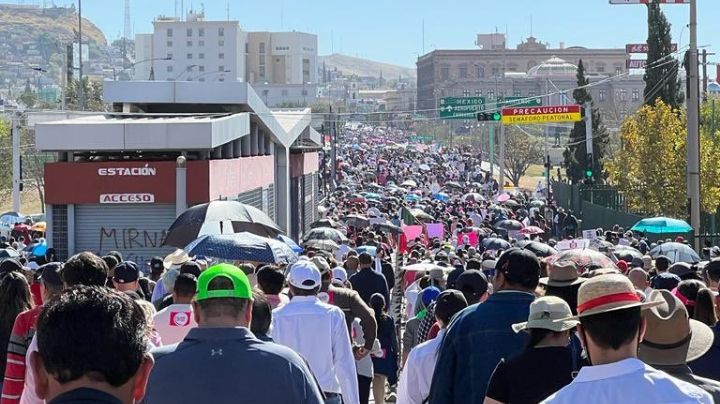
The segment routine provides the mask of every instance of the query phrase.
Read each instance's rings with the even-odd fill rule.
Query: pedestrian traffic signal
[[[498,111],[494,112],[478,112],[477,115],[477,120],[480,121],[485,121],[498,122],[502,119],[502,114]]]
[[[585,163],[585,177],[588,179],[592,179],[593,175],[593,158],[592,154],[587,154]]]

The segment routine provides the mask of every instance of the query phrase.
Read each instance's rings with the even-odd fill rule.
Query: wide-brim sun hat
[[[565,260],[567,261],[560,261],[553,263],[550,269],[548,277],[540,278],[539,283],[547,286],[562,287],[573,286],[582,283],[588,279],[584,278],[580,278],[577,270],[577,266],[574,262]]]
[[[173,267],[178,267],[187,262],[191,260],[191,259],[187,252],[181,249],[178,249],[173,252],[169,254],[165,257],[163,261],[163,265],[165,269],[169,269]]]
[[[657,301],[652,301],[642,302],[639,296],[638,296],[632,283],[626,276],[619,274],[604,274],[590,278],[581,285],[578,291],[578,298],[577,315],[557,320],[555,321],[575,320],[589,316],[637,307],[644,310],[660,305],[663,302]]]
[[[532,329],[545,329],[557,332],[567,331],[577,326],[580,322],[575,319],[565,319],[573,315],[569,306],[563,299],[556,296],[545,296],[535,300],[530,306],[530,312],[528,317],[528,321],[514,324],[513,323],[512,328],[515,333]]]

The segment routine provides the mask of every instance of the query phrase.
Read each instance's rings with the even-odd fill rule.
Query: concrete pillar
[[[230,159],[234,157],[234,142],[231,141],[223,145],[222,144],[222,148],[223,158],[228,159]]]
[[[259,131],[257,145],[258,143],[258,155],[262,155],[261,156],[266,154],[265,143],[265,136],[266,138],[264,131]]]
[[[251,155],[253,156],[257,156],[258,154],[259,148],[258,144],[259,138],[259,129],[257,125],[252,125],[254,126],[251,126],[250,140],[251,148]]]
[[[290,227],[290,171],[289,150],[280,144],[275,147],[275,180],[276,202],[276,221],[279,227],[289,234],[291,230]]]
[[[45,238],[48,246],[53,248],[53,205],[49,204],[45,204],[45,211],[46,231]],[[61,258],[67,258],[66,256]]]
[[[212,150],[212,159],[221,159],[223,158],[222,153],[222,147],[217,147]]]
[[[68,251],[68,258],[76,253],[75,248],[75,204],[67,204],[67,229]]]
[[[267,134],[264,139],[265,145],[265,155],[273,155],[274,151],[273,143],[271,137]]]
[[[187,208],[187,162],[185,156],[179,156],[176,160],[176,202],[175,200],[176,208],[176,217],[179,217]]]
[[[233,141],[233,158],[237,158],[241,157],[242,142],[241,139],[237,139]]]

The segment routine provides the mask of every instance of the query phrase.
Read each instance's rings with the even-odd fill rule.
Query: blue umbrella
[[[632,231],[652,233],[652,234],[673,233],[687,233],[694,229],[684,221],[676,219],[663,217],[656,217],[654,218],[650,218],[642,219],[631,228]]]
[[[381,200],[381,195],[377,193],[369,192],[364,192],[360,194],[362,195],[367,199]]]
[[[421,200],[421,197],[415,194],[409,194],[405,196],[405,200],[411,202],[416,202]]]
[[[295,241],[288,237],[284,235],[278,235],[277,239],[283,242],[289,246],[295,254],[302,254],[304,251],[304,249],[298,245]]]
[[[357,248],[356,250],[359,254],[366,253],[370,255],[371,257],[375,257],[375,256],[377,252],[377,247],[373,246],[369,246],[365,245],[367,246],[362,246]]]
[[[246,232],[218,235],[208,235],[202,236],[186,246],[185,251],[192,255],[201,255],[228,260],[245,261],[262,263],[285,264],[291,264],[297,261],[297,256],[288,245],[278,240],[262,237]]]
[[[441,193],[434,194],[433,197],[436,200],[443,202],[449,201],[450,200],[450,196],[446,193],[440,192]]]

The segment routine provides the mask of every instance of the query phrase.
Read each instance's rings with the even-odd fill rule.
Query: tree
[[[12,187],[12,140],[10,130],[11,121],[0,118],[0,189],[7,195]]]
[[[600,180],[599,176],[605,178],[603,160],[607,152],[609,140],[609,134],[603,124],[599,109],[595,107],[590,93],[586,87],[590,83],[586,76],[583,62],[581,59],[578,64],[577,75],[577,87],[573,92],[573,97],[576,103],[582,106],[588,103],[592,105],[593,165],[593,172],[595,175],[595,180]],[[583,120],[575,123],[569,137],[569,143],[567,148],[563,154],[567,175],[573,183],[579,183],[585,176],[585,170],[587,166],[588,153],[585,140],[586,138],[586,122]]]
[[[542,162],[543,151],[541,142],[515,127],[510,127],[505,130],[505,145],[506,149],[504,165],[504,172],[516,188],[520,186],[520,180],[525,174],[531,164],[537,164]]]
[[[28,108],[32,108],[37,101],[37,94],[32,90],[29,79],[27,79],[25,89],[23,93],[18,99]]]
[[[648,3],[648,47],[647,62],[648,68],[646,68],[644,78],[646,85],[644,92],[644,100],[646,105],[655,105],[656,100],[660,99],[672,108],[677,109],[683,102],[678,75],[679,64],[672,56],[672,41],[670,33],[671,25],[667,20],[658,2]]]
[[[81,109],[79,97],[79,80],[71,80],[66,88],[66,109],[74,110],[101,111],[105,111],[105,106],[102,97],[102,82],[90,82],[87,77],[83,77],[84,107]]]

